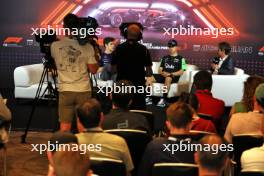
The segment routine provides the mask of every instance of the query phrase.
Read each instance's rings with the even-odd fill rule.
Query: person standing
[[[143,45],[138,42],[141,38],[142,34],[140,26],[137,24],[130,24],[127,28],[127,40],[123,43],[117,46],[116,50],[113,53],[112,64],[111,62],[113,72],[117,72],[117,81],[122,80],[126,80],[131,81],[133,85],[137,88],[142,86],[145,87],[145,77],[150,77],[152,74],[152,61],[148,49]],[[142,93],[135,93],[131,104],[130,109],[138,109],[145,110],[146,108],[145,97],[146,99],[146,92]]]
[[[89,72],[95,74],[98,68],[98,64],[95,58],[95,52],[93,47],[90,43],[86,43],[82,45],[77,40],[76,36],[68,35],[61,40],[52,43],[51,48],[51,54],[54,59],[57,68],[58,76],[59,105],[59,111],[60,131],[71,131],[71,123],[75,115],[75,108],[84,102],[91,97],[91,87],[89,77]],[[64,19],[64,27],[70,29],[70,32],[74,28],[78,27],[78,17],[72,14],[67,14]]]

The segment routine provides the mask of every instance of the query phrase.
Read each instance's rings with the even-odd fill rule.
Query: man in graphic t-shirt
[[[70,131],[71,127],[71,123],[75,115],[75,110],[77,106],[85,102],[89,98],[91,97],[91,87],[89,77],[89,72],[96,73],[98,68],[98,64],[95,58],[95,52],[93,46],[89,43],[83,44],[85,45],[80,45],[76,37],[77,36],[69,35],[68,36],[59,41],[53,42],[51,46],[51,54],[54,59],[57,68],[58,76],[59,105],[58,107],[59,111],[60,131]],[[64,19],[64,27],[71,30],[77,26],[78,26],[78,17],[72,14],[68,14]]]
[[[165,99],[170,89],[170,87],[172,83],[176,83],[179,81],[180,77],[184,72],[186,69],[186,63],[184,58],[180,55],[178,53],[179,48],[176,40],[170,40],[168,43],[169,51],[169,55],[164,56],[161,60],[161,63],[159,69],[159,74],[155,75],[154,74],[155,82],[162,83],[167,87],[167,89],[166,93],[163,94],[163,96],[157,105],[163,107],[167,106],[166,105],[166,103]]]

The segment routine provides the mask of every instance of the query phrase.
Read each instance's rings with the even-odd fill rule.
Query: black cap
[[[177,41],[173,39],[171,40],[169,40],[168,43],[168,47],[174,47],[178,45]]]

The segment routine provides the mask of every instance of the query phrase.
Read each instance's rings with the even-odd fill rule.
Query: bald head
[[[203,150],[199,151],[198,152],[198,157],[199,163],[201,167],[211,171],[215,171],[217,172],[221,171],[223,167],[224,167],[228,157],[228,153],[227,149],[223,150],[222,147],[227,146],[227,143],[224,141],[225,140],[217,135],[208,135],[201,139],[200,143],[204,146]],[[210,150],[205,150],[205,146],[209,146],[210,148]]]
[[[134,24],[131,25],[130,24],[127,30],[128,30],[128,39],[135,40],[137,40],[139,38],[141,31],[140,27],[138,25]]]
[[[210,145],[217,144],[219,145],[224,143],[223,139],[219,136],[214,134],[215,135],[207,135],[200,140],[201,143],[204,144],[208,144]]]

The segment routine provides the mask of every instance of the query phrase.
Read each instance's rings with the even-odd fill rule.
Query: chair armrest
[[[43,70],[43,64],[32,64],[34,65],[29,65],[17,67],[14,71],[14,79],[15,87],[28,87],[34,84],[35,84],[39,83]]]
[[[198,70],[198,67],[195,65],[187,64],[187,68],[185,72],[184,70],[183,76],[182,74],[179,80],[179,84],[181,82],[186,82],[184,83],[189,82],[191,81],[191,78],[192,72]]]
[[[249,76],[250,75],[244,74],[242,75],[213,75],[213,80],[212,93],[215,98],[221,99],[225,102],[225,106],[233,106],[234,103],[240,101],[241,101],[243,95],[244,83]]]

